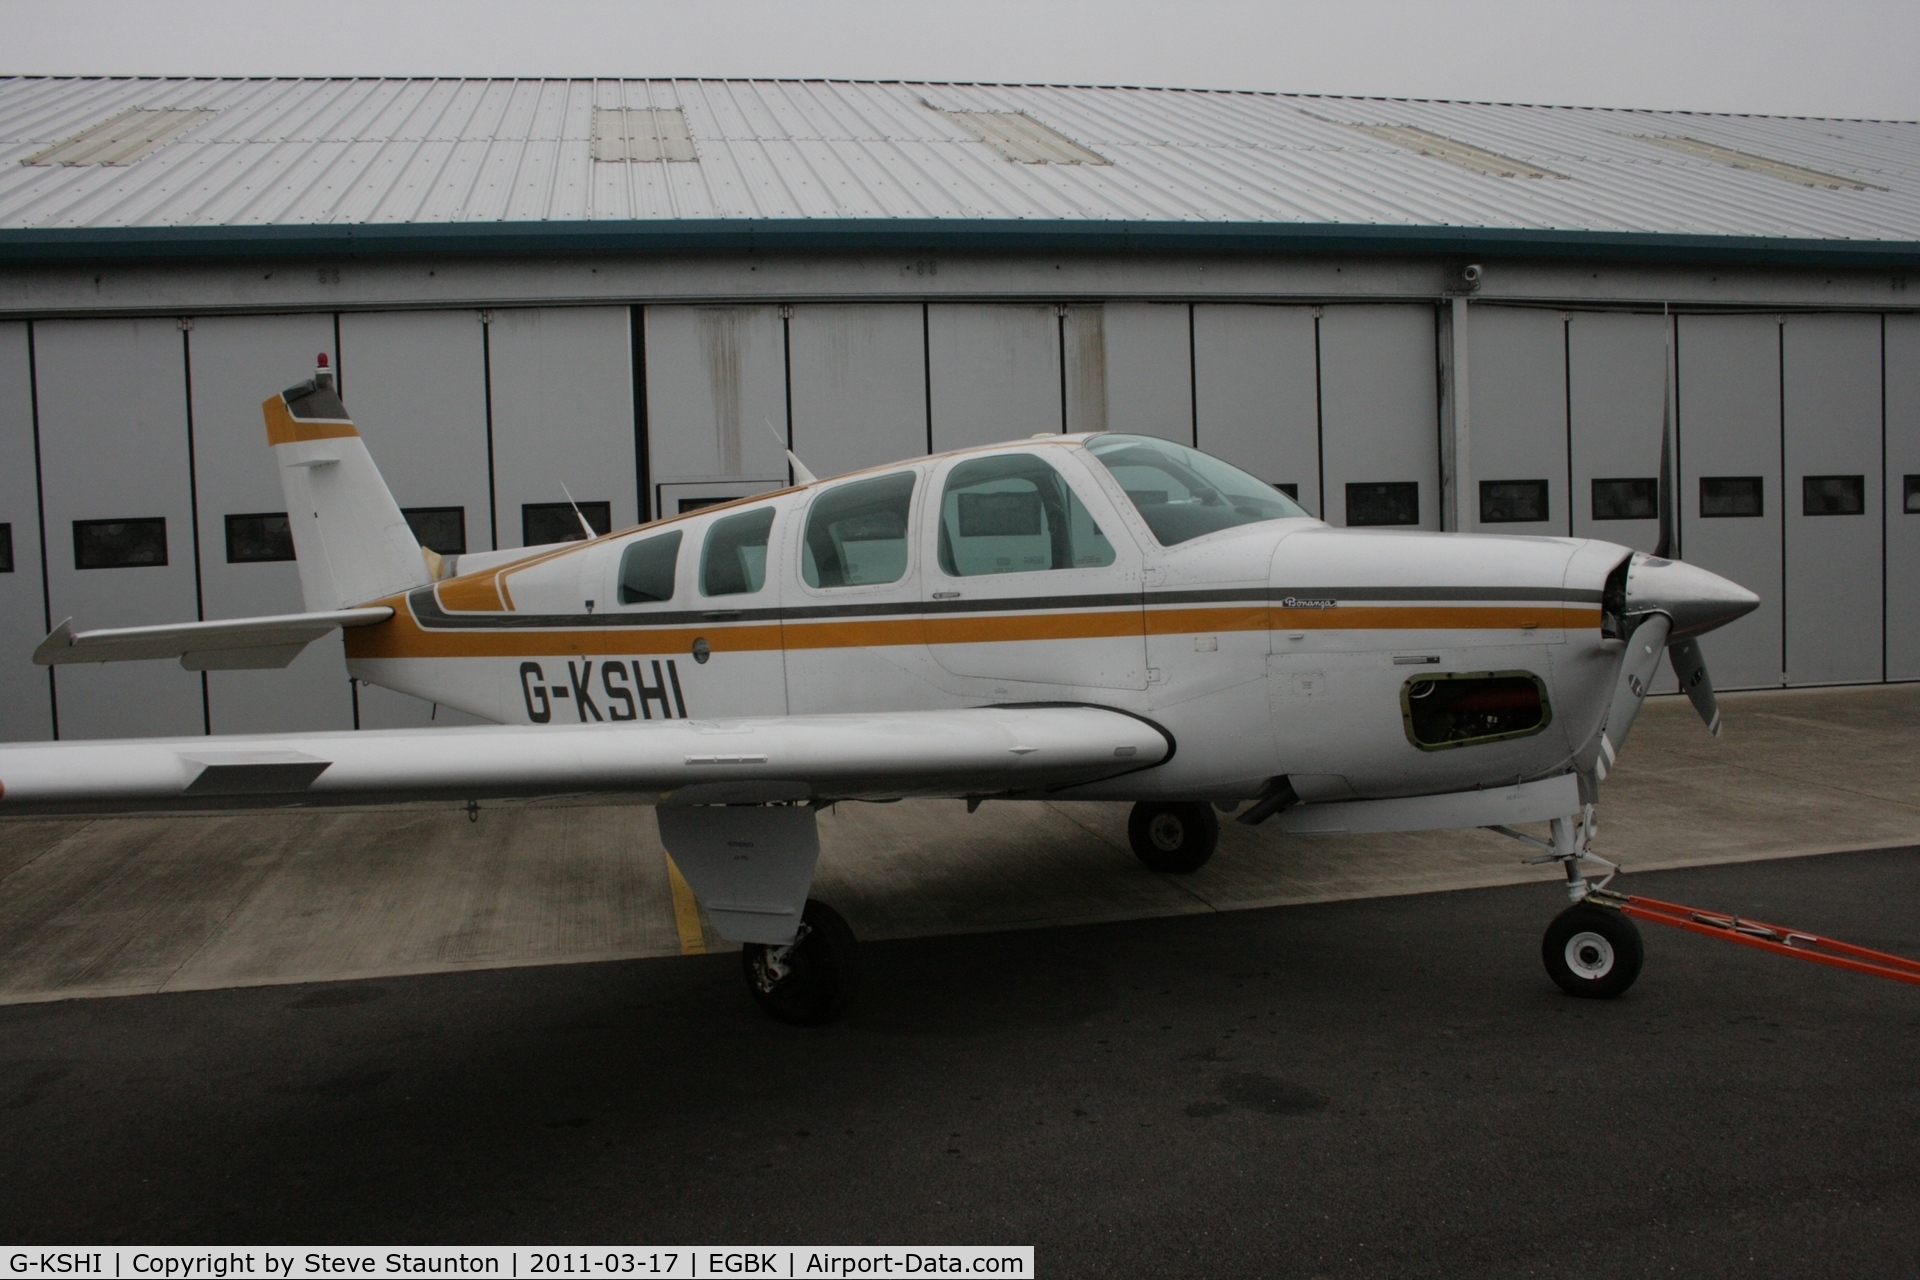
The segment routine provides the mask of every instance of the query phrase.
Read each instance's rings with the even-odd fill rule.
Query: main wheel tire
[[[1549,925],[1542,942],[1542,959],[1551,978],[1565,992],[1576,997],[1600,999],[1616,998],[1630,988],[1638,977],[1643,961],[1643,943],[1635,922],[1617,911],[1582,903],[1567,908]]]
[[[1130,844],[1137,857],[1149,868],[1157,872],[1181,874],[1193,872],[1206,863],[1218,846],[1219,820],[1211,805],[1194,802],[1138,802],[1133,808],[1127,825]]]
[[[742,947],[743,970],[748,990],[762,1010],[777,1020],[794,1025],[815,1026],[829,1022],[843,1012],[855,993],[858,979],[857,942],[849,926],[836,911],[821,901],[807,899],[797,941],[784,947],[750,943]]]

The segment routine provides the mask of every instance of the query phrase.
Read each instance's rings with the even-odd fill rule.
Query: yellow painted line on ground
[[[706,954],[707,947],[696,898],[688,883],[669,854],[664,854],[669,877],[676,925],[683,955]]]

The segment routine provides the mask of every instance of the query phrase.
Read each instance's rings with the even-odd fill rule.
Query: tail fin
[[[365,603],[433,581],[439,574],[438,555],[420,546],[346,412],[322,353],[314,379],[269,398],[263,405],[267,437],[279,463],[306,608],[311,611],[337,610]]]

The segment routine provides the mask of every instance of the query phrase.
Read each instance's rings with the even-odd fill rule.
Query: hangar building
[[[417,725],[445,712],[343,679],[337,637],[281,671],[188,673],[169,663],[39,669],[30,650],[63,617],[82,628],[297,611],[302,605],[258,404],[328,355],[373,452],[426,544],[453,552],[565,537],[569,491],[597,524],[618,526],[787,481],[773,427],[817,473],[1045,431],[1111,428],[1192,442],[1285,487],[1332,522],[1595,536],[1651,547],[1669,330],[1675,342],[1680,553],[1761,593],[1763,608],[1707,642],[1722,688],[1920,679],[1920,290],[1920,124],[1107,87],[815,81],[0,79],[0,739]]]

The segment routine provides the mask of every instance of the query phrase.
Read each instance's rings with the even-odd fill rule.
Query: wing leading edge
[[[1149,767],[1172,756],[1172,739],[1152,723],[1125,713],[1091,706],[1047,706],[654,723],[635,726],[512,726],[78,742],[0,746],[0,813],[141,811],[287,807],[406,801],[605,795],[640,803],[726,804],[919,796],[1037,795]]]

